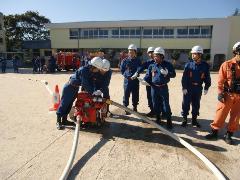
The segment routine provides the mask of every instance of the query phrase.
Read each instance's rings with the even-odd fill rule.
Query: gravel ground
[[[17,74],[11,72],[4,74],[0,74],[0,122],[0,179],[58,179],[61,175],[69,156],[72,145],[74,130],[70,129],[59,131],[55,128],[56,118],[55,113],[49,113],[48,110],[51,105],[51,97],[45,87],[40,81],[44,79],[49,82],[49,85],[52,91],[57,83],[61,89],[69,77],[70,72],[65,72],[53,74],[31,74],[31,69],[20,69],[21,73]],[[155,128],[133,115],[125,116],[124,111],[111,105],[110,109],[114,116],[107,119],[106,125],[100,129],[93,128],[81,129],[80,134],[78,148],[72,170],[68,179],[166,179],[215,179],[212,173],[206,168],[202,162],[176,141],[165,135]],[[212,81],[212,86],[206,96],[202,96],[199,120],[202,126],[201,130],[190,125],[186,128],[180,127],[181,119],[180,113],[181,109],[182,96],[181,89],[181,80],[182,72],[179,71],[176,78],[172,79],[169,85],[170,93],[170,104],[172,109],[174,128],[172,132],[183,138],[195,147],[214,163],[229,179],[239,179],[240,155],[240,132],[236,133],[234,137],[236,144],[232,146],[228,145],[221,139],[226,130],[223,130],[219,133],[221,138],[217,141],[207,141],[203,138],[210,130],[209,124],[214,117],[217,100],[216,101],[217,90],[216,86],[217,78],[217,73],[211,73]],[[111,99],[122,104],[123,88],[123,78],[119,73],[115,72],[112,77],[110,88]],[[145,87],[140,86],[140,103],[138,107],[139,112],[147,114],[148,110]]]

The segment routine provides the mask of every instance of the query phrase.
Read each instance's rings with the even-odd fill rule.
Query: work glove
[[[133,76],[130,78],[133,80],[137,78],[138,76],[138,72],[135,72]]]
[[[102,94],[103,93],[99,90],[95,91],[94,91],[92,95],[95,96],[101,96]]]
[[[219,93],[217,98],[219,102],[220,101],[222,103],[226,102],[225,101],[224,95],[225,94],[221,93],[220,94]]]
[[[144,79],[141,83],[141,84],[146,86],[150,86]]]
[[[167,69],[163,69],[163,67],[160,71],[162,75],[163,74],[165,76],[167,76],[168,72],[168,70]]]
[[[204,90],[203,94],[206,95],[207,95],[208,91],[209,90]]]
[[[150,86],[149,83],[148,83],[143,79],[139,77],[138,78],[138,79],[141,84],[146,86]]]
[[[185,96],[188,92],[187,89],[183,89],[182,91]]]

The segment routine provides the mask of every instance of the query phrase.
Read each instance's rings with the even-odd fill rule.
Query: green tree
[[[232,16],[239,16],[240,14],[239,10],[240,9],[236,8],[234,14],[233,12]]]
[[[171,55],[172,61],[172,63],[176,68],[177,64],[177,60],[178,60],[180,56],[180,52],[176,50],[175,49]]]
[[[206,61],[209,61],[211,57],[212,56],[208,53],[205,54],[204,53],[202,59]]]
[[[191,51],[189,51],[188,56],[189,61],[191,58],[192,60],[192,55]]]
[[[172,54],[171,53],[171,58],[176,61],[178,60],[180,56],[180,52],[175,50],[174,50]]]
[[[49,31],[46,29],[45,24],[47,23],[51,23],[49,19],[43,16],[39,15],[39,12],[28,11],[26,12],[27,13],[4,16],[4,25],[6,32],[6,37],[7,51],[11,51],[15,49],[21,49],[22,43],[22,41],[27,40],[44,40],[49,39]]]

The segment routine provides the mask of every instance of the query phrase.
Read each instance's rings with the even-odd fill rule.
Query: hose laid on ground
[[[110,100],[107,100],[106,103],[110,105],[114,105],[115,106],[131,113],[142,119],[146,122],[157,128],[164,133],[180,143],[184,146],[200,159],[212,172],[219,180],[226,180],[226,179],[223,174],[219,171],[215,165],[211,162],[202,154],[195,148],[191,145],[185,141],[181,138],[170,132],[162,127],[161,126],[138,113],[120,104]],[[68,162],[60,178],[60,180],[66,180],[72,166],[76,151],[78,143],[79,132],[80,126],[80,118],[77,118],[77,120],[75,132],[72,149],[71,152]]]
[[[73,163],[77,148],[79,136],[80,124],[80,118],[81,117],[77,116],[76,126],[74,136],[73,143],[69,159],[68,160],[67,165],[66,165],[64,170],[60,178],[60,180],[66,180],[68,176]]]
[[[224,176],[212,162],[211,162],[202,154],[195,148],[187,142],[181,138],[170,132],[162,127],[161,126],[138,113],[120,104],[110,100],[107,100],[107,104],[113,105],[131,113],[142,119],[146,122],[157,128],[164,133],[180,143],[184,146],[200,159],[212,172],[217,178],[217,179],[222,180],[226,180],[226,178]]]
[[[142,119],[148,123],[154,126],[164,133],[177,141],[187,148],[189,150],[201,160],[212,172],[218,179],[222,180],[226,180],[226,179],[223,174],[219,171],[215,165],[211,162],[202,154],[195,148],[191,145],[185,141],[183,139],[168,131],[156,123],[152,121],[138,113],[120,104],[110,100],[107,100],[107,104],[113,105],[131,113]],[[79,135],[80,123],[80,118],[77,118],[77,119],[74,138],[70,156],[66,166],[60,178],[60,180],[66,180],[71,169],[76,152],[77,148]],[[44,83],[46,88],[50,95],[51,94],[53,93],[50,89],[46,80],[41,80],[42,83]],[[29,79],[27,80],[31,80],[33,79]],[[36,80],[34,81],[38,81],[40,80]]]

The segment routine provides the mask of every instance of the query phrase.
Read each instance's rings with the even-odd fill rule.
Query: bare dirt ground
[[[49,113],[48,110],[51,105],[51,97],[44,85],[44,84],[37,80],[47,80],[51,89],[54,89],[55,84],[59,85],[61,89],[71,73],[42,74],[31,74],[31,70],[27,69],[20,69],[20,74],[11,73],[0,74],[0,147],[0,179],[58,179],[60,176],[67,162],[72,145],[74,130],[70,129],[60,131],[55,128],[56,118],[55,113]],[[132,115],[128,116],[123,115],[123,110],[110,106],[110,110],[116,115],[108,119],[106,125],[100,129],[93,128],[80,130],[80,136],[78,148],[72,170],[68,179],[165,179],[215,179],[212,173],[205,167],[203,163],[199,160],[180,144],[162,133],[155,128]],[[230,179],[236,180],[239,179],[240,155],[240,132],[235,134],[236,145],[231,146],[226,144],[222,139],[225,129],[221,131],[220,136],[221,138],[217,141],[207,141],[203,138],[210,130],[209,125],[215,114],[217,89],[216,90],[217,74],[215,73],[211,74],[212,80],[212,86],[206,96],[202,96],[201,107],[199,119],[202,126],[201,130],[190,125],[186,128],[180,127],[181,119],[180,113],[181,109],[182,96],[181,89],[181,80],[182,72],[179,71],[176,78],[172,79],[169,85],[170,93],[170,102],[173,114],[174,129],[171,131],[186,140],[195,147],[214,163]],[[114,73],[111,80],[110,89],[111,99],[122,104],[123,88],[123,77],[118,73]],[[139,112],[147,114],[148,110],[145,87],[140,86],[140,104],[138,108]]]

